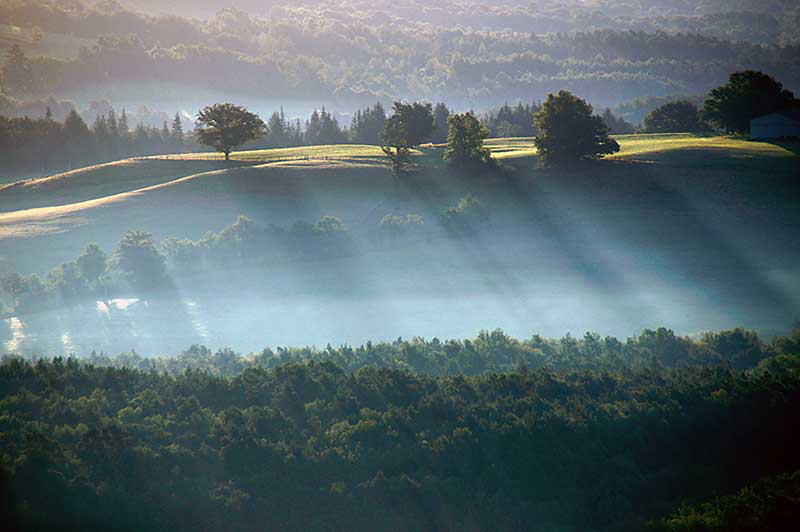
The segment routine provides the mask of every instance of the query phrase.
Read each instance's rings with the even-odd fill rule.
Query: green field
[[[357,173],[362,170],[386,168],[386,162],[379,147],[367,145],[328,145],[274,149],[238,151],[231,154],[231,161],[226,163],[222,154],[214,152],[196,153],[139,158],[92,166],[44,178],[17,182],[0,187],[0,213],[39,207],[52,207],[101,198],[145,188],[213,170],[224,169],[228,171],[245,166],[266,165],[261,172],[266,178],[273,167],[293,167],[311,173],[316,169],[336,168],[344,174]],[[670,158],[687,162],[686,158],[696,159],[706,165],[725,164],[746,159],[768,162],[776,158],[794,157],[791,149],[774,144],[721,136],[700,136],[685,134],[662,134],[658,135],[626,135],[617,137],[622,151],[608,158],[614,160],[647,160],[658,158],[668,163]],[[495,158],[522,169],[536,152],[531,138],[488,139],[486,144]],[[415,149],[412,155],[416,164],[423,169],[443,167],[442,148]],[[530,169],[536,165],[531,159]]]
[[[75,244],[65,237],[71,235],[83,241],[96,240],[108,243],[129,227],[144,227],[162,234],[195,235],[228,222],[240,213],[249,213],[264,222],[285,225],[331,213],[352,224],[357,224],[385,202],[397,186],[378,147],[363,145],[332,145],[233,152],[229,163],[218,153],[195,153],[132,159],[88,167],[45,178],[17,182],[0,188],[0,241],[20,243],[30,237],[61,234],[63,245],[46,240],[24,245],[43,246],[56,258]],[[590,177],[595,184],[569,192],[576,199],[590,191],[592,202],[614,193],[621,197],[604,200],[603,209],[627,208],[632,212],[643,207],[630,199],[640,197],[643,181],[690,187],[692,195],[703,195],[718,189],[735,176],[745,196],[734,201],[746,203],[759,196],[774,176],[796,175],[798,168],[797,145],[784,146],[729,137],[678,135],[619,135],[620,153],[591,165],[591,171],[572,170],[574,183]],[[463,193],[502,194],[508,191],[475,183],[443,164],[441,147],[416,150],[413,155],[419,170],[404,180],[416,183],[413,193],[425,196],[427,204],[444,204]],[[487,146],[521,184],[533,179],[561,185],[563,172],[540,168],[532,156],[536,151],[530,138],[488,139]],[[2,259],[16,263],[28,262],[9,246]],[[612,188],[592,193],[591,186],[607,187],[613,183]]]

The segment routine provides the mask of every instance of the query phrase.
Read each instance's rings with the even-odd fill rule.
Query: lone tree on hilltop
[[[396,101],[393,106],[394,114],[387,119],[383,134],[381,149],[391,161],[393,174],[397,175],[407,170],[410,154],[412,148],[430,140],[434,126],[434,122],[431,104],[424,104],[417,102],[408,104]]]
[[[705,100],[703,112],[704,117],[715,125],[731,133],[750,133],[750,119],[785,109],[796,103],[793,93],[783,88],[782,84],[770,76],[760,72],[748,70],[734,73],[730,75],[728,83],[711,91]]]
[[[480,123],[472,112],[450,115],[448,119],[448,133],[447,137],[448,145],[444,153],[444,159],[450,164],[456,166],[466,166],[472,164],[490,163],[492,161],[489,150],[483,146],[483,142],[489,135],[489,129]]]
[[[229,155],[233,148],[264,135],[266,131],[266,127],[264,123],[256,114],[249,112],[246,108],[229,103],[221,103],[206,107],[199,112],[197,118],[197,129],[196,133],[198,142],[212,147],[225,154],[225,160],[229,161]]]
[[[655,109],[644,118],[644,124],[645,130],[649,133],[662,133],[695,132],[703,130],[703,125],[700,119],[700,113],[697,107],[691,102],[684,100],[680,100],[665,104]]]
[[[545,164],[560,164],[578,160],[598,158],[619,151],[619,144],[608,136],[609,131],[601,116],[593,116],[593,110],[591,105],[567,91],[562,90],[557,95],[549,94],[540,111],[534,115],[534,122],[540,133],[534,140],[541,159]]]

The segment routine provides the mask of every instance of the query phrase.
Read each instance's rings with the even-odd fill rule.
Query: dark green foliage
[[[393,106],[393,117],[397,116],[399,121],[402,126],[405,133],[405,139],[408,146],[413,147],[418,146],[426,142],[430,142],[434,127],[434,118],[432,112],[432,105],[418,102],[409,103],[395,102]]]
[[[216,150],[224,153],[227,161],[232,149],[240,145],[264,135],[266,131],[266,126],[256,114],[249,112],[246,108],[229,103],[222,103],[205,107],[198,113],[195,134],[199,143],[210,146]]]
[[[336,118],[323,107],[320,111],[314,110],[305,125],[304,140],[305,144],[310,145],[323,145],[344,143],[347,139],[346,135],[341,129]]]
[[[7,118],[0,115],[0,152],[8,156],[0,158],[0,172],[23,173],[29,172],[48,174],[78,167],[127,157],[180,152],[188,149],[197,150],[198,146],[186,142],[178,114],[170,130],[166,132],[139,125],[134,134],[129,131],[125,111],[118,120],[112,108],[107,115],[98,115],[91,130],[79,114],[73,109],[67,113],[63,124],[53,120],[52,113],[44,118]]]
[[[531,137],[538,134],[538,130],[534,123],[534,115],[542,108],[538,103],[528,104],[519,103],[513,107],[506,104],[495,110],[489,112],[484,119],[492,137]]]
[[[732,73],[727,83],[711,91],[706,99],[703,111],[704,118],[713,124],[730,133],[748,133],[750,129],[750,120],[757,117],[789,108],[795,101],[793,93],[783,88],[782,84],[770,76],[760,72],[748,70]]]
[[[91,155],[94,150],[94,140],[90,131],[87,125],[74,109],[67,116],[64,121],[63,128],[66,150],[70,168],[75,168],[83,165],[91,160]]]
[[[662,105],[647,115],[644,119],[644,127],[646,132],[651,133],[667,133],[690,132],[697,132],[703,129],[698,108],[691,102],[684,100],[680,100]]]
[[[767,478],[749,487],[744,488],[736,494],[717,498],[698,507],[683,505],[674,513],[660,522],[653,528],[653,532],[778,532],[800,529],[800,470],[794,472]]]
[[[444,152],[444,159],[453,166],[465,166],[486,164],[492,161],[490,151],[483,146],[483,142],[489,135],[489,129],[480,123],[472,112],[451,115],[448,119],[448,126],[447,147]]]
[[[356,111],[351,122],[350,133],[350,140],[355,143],[377,145],[381,143],[384,130],[386,123],[386,116],[385,111],[380,103],[376,103],[373,107]]]
[[[243,356],[226,349],[214,353],[204,346],[193,346],[176,357],[143,357],[135,353],[123,354],[113,358],[94,355],[88,360],[97,365],[111,365],[145,370],[154,369],[176,375],[189,368],[200,369],[220,376],[235,377],[248,368],[272,368],[286,363],[332,362],[350,374],[366,367],[401,370],[438,376],[477,375],[489,372],[511,372],[523,367],[533,369],[546,368],[558,372],[582,370],[623,372],[642,368],[732,367],[735,361],[746,360],[745,354],[752,348],[746,343],[740,344],[741,350],[731,348],[742,335],[755,339],[762,347],[762,358],[752,366],[739,366],[758,374],[794,372],[800,368],[800,350],[788,354],[781,351],[781,346],[789,337],[777,337],[772,344],[763,345],[755,333],[739,329],[715,332],[699,340],[676,336],[670,329],[660,328],[655,330],[647,329],[623,342],[615,338],[592,333],[579,337],[568,335],[559,339],[547,339],[537,335],[521,341],[511,337],[501,330],[481,331],[476,338],[461,341],[418,338],[375,343],[371,342],[355,347],[345,345],[338,348],[266,348],[256,357]],[[716,352],[716,346],[728,343],[726,352]]]
[[[602,116],[604,123],[608,129],[609,134],[616,135],[632,134],[636,132],[636,128],[631,124],[627,122],[624,118],[618,117],[609,109],[606,109]]]
[[[393,113],[386,121],[381,144],[382,150],[390,161],[393,173],[397,175],[408,170],[410,150],[414,147],[429,141],[433,130],[432,104],[394,102]]]
[[[195,348],[173,359],[155,360],[154,369],[171,363],[190,368],[173,373],[103,366],[102,359],[5,360],[0,367],[0,468],[6,529],[20,529],[211,530],[553,530],[642,531],[648,521],[661,519],[683,501],[733,493],[760,478],[800,469],[798,432],[785,429],[800,422],[795,406],[800,397],[800,373],[768,372],[756,375],[723,368],[688,367],[667,372],[652,364],[637,369],[565,371],[520,366],[505,373],[439,377],[375,367],[372,361],[354,371],[344,371],[331,361],[356,349],[325,350],[319,360],[293,364],[287,351],[243,359],[229,352]],[[514,346],[501,335],[487,333],[471,342],[401,342],[393,348],[418,366],[430,348],[466,367],[483,352],[505,368],[513,361]],[[755,508],[749,516],[776,516],[795,495],[795,477],[784,477],[730,503],[715,503],[719,508]],[[559,346],[577,364],[576,344],[614,351],[621,346],[607,339],[546,341],[534,338],[530,345]],[[384,346],[370,344],[358,349],[376,361],[397,360]],[[196,369],[205,366],[229,378]]]
[[[561,164],[579,160],[596,158],[619,151],[619,144],[608,136],[608,129],[600,116],[594,116],[591,105],[567,91],[562,90],[556,95],[550,94],[539,112],[536,113],[534,122],[540,131],[534,141],[542,161],[546,164]]]
[[[90,283],[96,283],[102,275],[106,272],[108,265],[108,261],[107,254],[96,244],[89,244],[78,258],[76,262],[79,269],[83,277]]]
[[[447,142],[449,128],[449,124],[448,120],[451,114],[451,113],[446,104],[442,102],[438,102],[433,108],[434,128],[432,138],[433,143],[439,144]]]
[[[116,268],[127,277],[135,289],[144,291],[165,286],[167,279],[164,256],[156,248],[152,235],[142,231],[134,230],[126,233],[122,236],[115,253]]]

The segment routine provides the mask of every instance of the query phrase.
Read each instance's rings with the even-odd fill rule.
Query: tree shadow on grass
[[[510,185],[515,188],[513,195],[525,202],[531,224],[540,227],[574,268],[583,275],[588,284],[612,292],[632,289],[625,263],[617,260],[616,250],[634,250],[647,262],[651,256],[654,270],[664,269],[663,276],[678,280],[689,291],[697,290],[727,310],[753,308],[753,316],[762,310],[773,316],[785,316],[788,320],[798,312],[797,304],[775,287],[755,261],[757,250],[750,254],[719,229],[719,220],[708,204],[695,201],[694,195],[705,192],[703,188],[692,189],[695,179],[683,180],[683,186],[673,183],[670,175],[659,174],[657,165],[627,161],[622,167],[618,162],[599,161],[578,170],[537,172],[534,179],[518,180]],[[738,206],[725,206],[736,216]],[[764,234],[764,239],[771,239],[773,234]],[[777,216],[773,224],[781,223]]]
[[[781,140],[768,142],[768,143],[782,148],[796,156],[800,156],[800,139],[794,139],[790,140]]]

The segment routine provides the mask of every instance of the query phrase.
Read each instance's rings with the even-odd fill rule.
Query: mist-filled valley
[[[647,154],[610,163],[599,175],[589,167],[566,170],[516,171],[466,178],[443,166],[398,181],[367,160],[276,163],[201,172],[193,178],[133,194],[75,203],[65,211],[32,206],[28,211],[0,214],[6,239],[20,251],[5,258],[11,270],[58,280],[44,303],[32,301],[30,313],[6,318],[5,345],[33,353],[102,351],[159,354],[174,352],[195,343],[253,352],[266,346],[352,344],[414,336],[456,338],[470,336],[483,329],[501,328],[513,336],[580,334],[589,330],[622,337],[663,325],[685,334],[747,325],[770,335],[787,329],[798,316],[796,231],[797,160],[776,148],[769,167],[737,159],[736,149],[716,154],[721,170],[698,172],[671,152]],[[111,255],[124,233],[132,229],[150,233],[166,262],[165,279],[155,287],[108,280],[106,286],[87,286],[70,277],[68,265],[93,241]],[[78,174],[27,186],[16,197],[55,195],[73,179],[72,194],[81,195],[81,182],[94,183],[90,176]],[[137,300],[119,309],[112,301]],[[100,167],[85,173],[116,170]]]
[[[648,0],[302,1],[0,0],[0,521],[3,531],[97,530],[280,531],[783,532],[800,529],[800,230],[800,4],[790,0]]]

